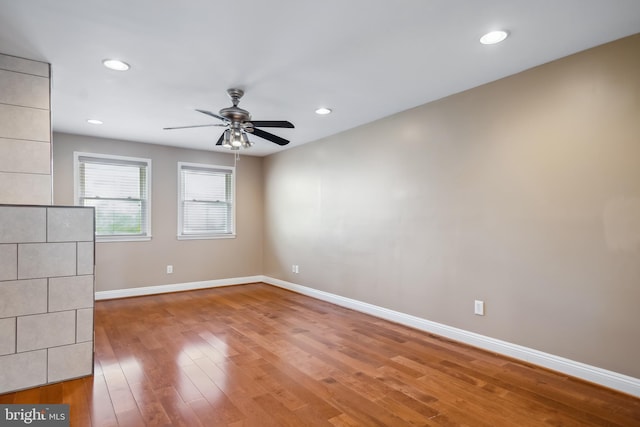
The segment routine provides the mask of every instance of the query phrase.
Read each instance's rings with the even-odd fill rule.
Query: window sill
[[[229,234],[207,235],[178,235],[177,238],[179,240],[200,240],[209,239],[213,240],[220,239],[233,239],[237,238],[235,233],[233,234]]]
[[[151,236],[149,235],[147,236],[96,236],[96,243],[124,242],[130,242],[151,241]]]

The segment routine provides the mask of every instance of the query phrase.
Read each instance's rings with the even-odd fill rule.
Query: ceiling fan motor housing
[[[251,116],[249,112],[237,106],[241,98],[244,94],[244,90],[233,88],[227,90],[227,92],[232,101],[233,107],[224,108],[219,111],[219,114],[233,122],[243,122],[251,120]]]
[[[233,122],[242,122],[251,120],[250,112],[235,106],[233,107],[224,108],[219,111],[220,115],[228,119]]]

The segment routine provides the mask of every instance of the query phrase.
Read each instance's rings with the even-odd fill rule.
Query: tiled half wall
[[[0,203],[9,204],[48,205],[52,202],[51,179],[51,143],[50,106],[50,66],[46,63],[0,54]]]
[[[89,375],[93,373],[94,241],[94,212],[92,208],[73,207],[0,205],[0,394],[12,391]]]

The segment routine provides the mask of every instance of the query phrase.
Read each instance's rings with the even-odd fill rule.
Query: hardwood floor
[[[297,426],[393,426],[416,425],[441,426],[640,426],[640,400],[616,392],[304,296],[262,284],[255,284],[99,302],[96,303],[96,356],[94,376],[0,396],[0,403],[70,403],[72,426]]]

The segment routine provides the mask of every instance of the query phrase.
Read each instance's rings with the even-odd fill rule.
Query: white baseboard
[[[249,276],[244,277],[193,282],[153,286],[132,288],[104,291],[99,291],[95,292],[95,300],[102,300],[122,298],[149,295],[201,289],[260,282],[264,282],[264,276]]]
[[[262,281],[268,284],[325,301],[420,330],[438,335],[479,348],[511,357],[610,388],[635,396],[640,398],[640,379],[621,374],[522,346],[445,325],[414,316],[345,297],[265,276]]]
[[[431,321],[422,318],[341,296],[262,275],[254,276],[145,287],[96,292],[96,300],[103,300],[191,290],[261,282],[305,295],[423,331],[441,336],[486,350],[524,361],[626,393],[640,398],[640,379],[635,378],[554,355]]]

